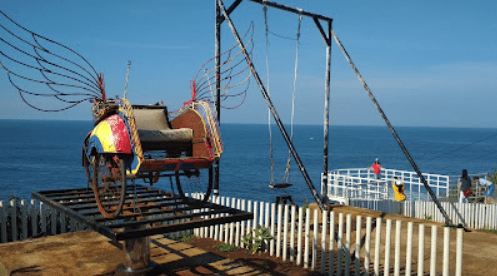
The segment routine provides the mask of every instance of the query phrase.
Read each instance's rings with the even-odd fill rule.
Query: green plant
[[[242,243],[244,243],[247,247],[250,253],[253,254],[257,252],[261,252],[262,251],[262,247],[265,242],[270,240],[274,238],[273,236],[269,234],[269,229],[263,226],[259,225],[258,224],[255,230],[254,229],[255,235],[251,233],[250,233],[243,237]]]
[[[432,218],[432,216],[425,215],[425,220],[431,220]]]
[[[497,229],[484,228],[483,230],[486,231],[497,233]]]
[[[402,214],[402,207],[399,207],[395,209],[395,214],[403,215]]]
[[[191,241],[194,236],[193,234],[183,234],[185,235],[181,236],[180,240],[183,242],[191,242]]]
[[[451,229],[457,229],[457,226],[448,224],[444,224],[444,227],[449,227]]]
[[[236,248],[237,247],[233,244],[229,244],[221,243],[214,246],[214,247],[218,249],[219,251],[224,252],[230,252],[235,250]]]
[[[309,207],[310,206],[308,200],[305,198],[303,202],[303,207],[302,205],[303,211],[303,217],[307,216],[306,215],[307,210]]]

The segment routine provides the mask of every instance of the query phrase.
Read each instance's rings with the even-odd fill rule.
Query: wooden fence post
[[[342,259],[344,246],[343,245],[343,224],[344,220],[343,213],[339,213],[338,233],[337,248],[337,275],[342,275]]]
[[[462,228],[458,228],[457,231],[456,251],[456,271],[455,275],[457,276],[461,276],[462,275],[463,255],[463,239],[464,229]]]
[[[32,232],[32,236],[36,236],[38,233],[38,216],[36,200],[32,198],[31,203],[31,214]]]
[[[450,237],[450,228],[448,227],[444,227],[444,235],[443,254],[443,276],[449,276],[449,261],[450,261],[449,257]]]
[[[431,276],[435,276],[436,274],[437,253],[437,226],[432,226],[431,237],[431,248],[430,267],[430,274]]]
[[[235,225],[235,245],[236,247],[240,247],[240,239],[241,225],[240,221],[237,221]],[[241,210],[241,199],[237,199],[237,201],[236,206],[237,210]]]
[[[234,244],[234,228],[235,224],[234,222],[230,222],[229,225],[230,229],[229,244],[232,245]],[[236,208],[236,199],[234,198],[232,198],[231,203],[231,208]]]
[[[334,211],[330,211],[330,229],[329,234],[330,232],[329,243],[329,276],[333,276],[335,271],[334,264],[334,252],[335,248],[334,244],[335,238],[335,215]]]
[[[42,202],[40,202],[40,217],[41,223],[40,221],[41,227],[41,232],[47,234],[47,228],[46,213],[46,209],[47,209],[46,205]]]
[[[370,268],[371,246],[371,240],[372,222],[372,218],[367,216],[366,221],[366,231],[365,250],[364,269],[366,275],[370,275]]]
[[[305,223],[305,229],[304,248],[304,268],[308,268],[309,266],[309,252],[310,232],[310,209],[306,210]]]
[[[276,203],[272,203],[271,206],[271,216],[270,235],[274,238],[270,240],[270,256],[274,256],[275,250],[275,241],[276,235],[275,237],[276,213]]]
[[[408,228],[407,236],[406,255],[406,275],[411,275],[412,269],[412,253],[413,243],[412,245],[413,237],[413,222],[408,222],[407,226]]]
[[[16,241],[18,240],[18,236],[17,217],[17,204],[16,199],[12,199],[10,202],[11,208],[11,225],[12,241]]]
[[[290,261],[292,261],[292,263],[295,259],[295,229],[296,231],[295,227],[296,223],[295,224],[296,216],[296,207],[295,205],[291,205],[291,215],[290,234]]]
[[[245,235],[245,229],[246,229],[245,225],[245,221],[242,221],[240,224],[240,239],[239,246],[242,248],[244,248],[244,244],[242,242]],[[242,199],[241,202],[241,211],[245,211],[246,207],[246,203],[245,199]],[[211,237],[213,231],[211,226],[211,228]]]
[[[377,276],[381,275],[380,274],[380,259],[381,239],[381,232],[382,220],[381,218],[377,218],[376,221],[376,228],[375,247],[375,253],[374,270],[374,274]]]
[[[301,265],[302,261],[302,236],[303,218],[303,207],[299,207],[299,211],[298,215],[299,219],[298,223],[297,250],[297,256],[296,263],[297,265]]]
[[[362,217],[357,215],[356,220],[356,234],[355,253],[355,276],[359,276],[360,274],[360,266],[361,260],[360,262],[361,242],[362,222]]]
[[[328,233],[327,232],[327,227],[328,211],[323,209],[322,214],[322,224],[321,243],[321,256],[320,273],[323,274],[325,273],[326,255],[326,237]]]
[[[394,269],[394,275],[396,276],[400,276],[400,265],[401,251],[400,253],[401,247],[401,221],[397,219],[396,224],[395,243],[395,250]]]
[[[287,260],[287,256],[288,240],[288,229],[289,209],[289,205],[285,204],[284,209],[284,213],[283,220],[284,218],[283,229],[283,245],[282,260],[285,261]]]
[[[386,228],[385,247],[385,258],[384,271],[384,275],[387,276],[389,275],[390,267],[390,263],[391,255],[390,257],[391,241],[391,231],[392,221],[391,219],[387,219],[386,222]]]
[[[425,230],[425,226],[424,224],[420,224],[419,226],[418,241],[419,241],[418,248],[418,275],[424,275],[424,248]]]
[[[311,269],[314,271],[316,269],[317,257],[317,248],[318,244],[319,228],[318,217],[319,217],[318,213],[318,209],[314,209],[314,215],[313,236],[312,240],[313,240],[312,254],[312,258]]]
[[[21,201],[21,224],[22,228],[21,233],[21,239],[23,240],[28,238],[28,208],[27,203],[25,199],[24,199],[22,200]]]
[[[0,201],[0,225],[1,241],[2,243],[6,243],[8,241],[7,234],[7,207],[4,202],[5,201]]]
[[[277,220],[277,224],[276,241],[276,257],[280,257],[281,255],[281,239],[282,221],[282,204],[278,204]]]
[[[352,225],[351,219],[351,215],[349,214],[347,214],[346,219],[346,230],[345,249],[344,251],[345,255],[345,276],[349,276],[350,274],[350,256],[351,236],[351,223]]]

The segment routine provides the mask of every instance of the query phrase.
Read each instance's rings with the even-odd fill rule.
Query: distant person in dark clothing
[[[459,203],[469,203],[468,198],[471,193],[471,180],[466,169],[462,169],[462,174],[459,181],[458,188],[459,199]]]

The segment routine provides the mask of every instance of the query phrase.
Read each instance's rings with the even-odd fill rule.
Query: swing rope
[[[300,32],[302,19],[302,15],[299,15],[299,18],[296,39],[296,53],[295,64],[294,75],[293,90],[292,99],[291,120],[290,141],[294,140],[293,139],[294,121],[295,108],[296,90],[296,85],[298,68],[299,48]],[[291,152],[289,149],[285,173],[282,179],[282,183],[290,183],[290,168],[291,160],[292,154],[291,156]]]
[[[292,97],[291,120],[290,140],[293,140],[294,120],[295,110],[296,88],[296,84],[298,73],[298,69],[299,47],[301,24],[302,20],[302,15],[299,15],[297,32],[296,39],[296,53],[294,74],[293,89]],[[264,13],[265,26],[266,48],[266,60],[267,86],[268,95],[270,95],[270,81],[269,58],[269,35],[270,31],[269,30],[267,14],[267,7],[264,3],[263,9]],[[270,187],[275,187],[274,176],[274,169],[275,165],[274,158],[274,154],[272,144],[271,116],[269,108],[268,111],[268,120],[270,152],[271,174]],[[290,184],[290,172],[291,156],[291,152],[289,149],[285,172],[283,177],[280,182],[283,184]]]

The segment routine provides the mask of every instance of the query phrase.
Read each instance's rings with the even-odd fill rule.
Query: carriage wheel
[[[97,205],[101,213],[106,217],[112,218],[119,215],[124,205],[126,190],[126,172],[123,160],[113,155],[110,156],[97,154],[93,161],[94,168],[93,175],[93,188]]]
[[[209,198],[211,194],[213,183],[213,168],[212,166],[207,169],[200,171],[198,169],[192,170],[184,170],[176,171],[175,175],[177,187],[179,193],[184,202],[189,205],[197,208],[202,207]],[[201,197],[196,200],[192,200],[191,195],[197,195]]]
[[[88,187],[92,187],[94,170],[94,166],[93,161],[88,160],[85,155],[84,157],[83,155],[83,164],[88,183]],[[91,156],[90,158],[92,158]]]

